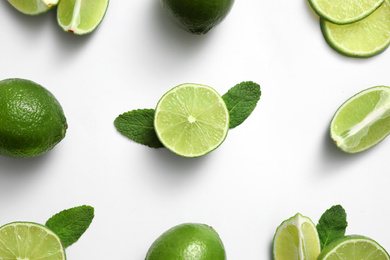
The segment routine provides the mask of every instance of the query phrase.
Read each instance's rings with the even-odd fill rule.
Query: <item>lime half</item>
[[[374,146],[384,139],[390,132],[390,88],[385,86],[377,86],[362,91],[349,99],[339,107],[330,123],[330,136],[339,148],[343,151],[349,153],[356,153],[364,151]]]
[[[289,260],[293,259],[300,260],[316,260],[320,252],[320,246],[319,237],[315,226],[311,220],[307,217],[303,216],[299,212],[296,215],[284,221],[277,229],[273,241],[273,260]]]
[[[103,19],[108,8],[109,0],[61,0],[58,5],[57,14],[57,20],[60,27],[65,31],[76,34],[81,35],[90,33],[96,29]]]
[[[59,260],[65,260],[66,258],[64,249],[60,240],[56,234],[46,227],[39,224],[28,222],[13,222],[0,227],[0,259],[11,260],[26,260],[30,259]]]
[[[164,146],[176,154],[186,157],[197,157],[202,156],[216,149],[225,140],[229,127],[229,113],[225,103],[219,93],[209,86],[204,85],[187,83],[175,87],[167,92],[160,100],[157,105],[155,112],[154,125],[156,133],[159,139]]]
[[[324,36],[329,45],[338,52],[347,56],[358,57],[370,57],[380,53],[386,49],[390,42],[390,5],[388,0],[385,0],[383,4],[374,12],[366,18],[355,23],[343,25],[339,25],[331,23],[321,18],[321,28]]]
[[[349,235],[332,242],[323,249],[318,257],[318,260],[337,260],[341,259],[356,260],[360,259],[369,260],[389,260],[389,256],[387,252],[376,242],[369,238],[363,236],[355,235]]]
[[[14,8],[23,13],[29,15],[37,15],[46,12],[58,4],[59,0],[27,0],[29,1],[23,0],[8,0],[8,1]]]

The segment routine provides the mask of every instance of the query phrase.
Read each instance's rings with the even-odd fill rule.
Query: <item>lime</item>
[[[233,6],[234,0],[212,0],[214,1],[206,0],[160,0],[163,8],[166,12],[176,23],[189,32],[195,34],[204,34],[217,25],[227,16]]]
[[[58,236],[45,226],[39,224],[28,222],[13,222],[0,227],[0,259],[9,260],[27,260],[31,259],[58,260],[65,260],[66,258],[64,248]]]
[[[337,24],[346,24],[355,22],[360,20],[366,17],[376,10],[385,0],[308,0],[313,9],[319,16],[328,21]]]
[[[187,83],[175,87],[170,90],[160,99],[155,110],[154,127],[158,138],[165,147],[177,154],[186,157],[197,157],[202,156],[216,149],[226,138],[229,127],[229,113],[225,103],[220,95],[212,88],[205,85]]]
[[[363,236],[357,235],[350,235],[336,240],[332,242],[323,249],[318,257],[318,260],[338,260],[342,259],[349,260],[389,260],[389,256],[385,249],[381,247],[378,243],[369,238]]]
[[[90,33],[96,29],[103,19],[108,8],[109,0],[61,0],[58,5],[57,14],[57,20],[60,27],[65,31],[75,34],[82,35]]]
[[[375,11],[370,15],[364,19],[354,23],[343,25],[339,25],[331,23],[321,18],[321,28],[324,36],[329,45],[341,54],[354,57],[369,57],[380,53],[386,49],[390,42],[390,5],[388,0],[385,0],[383,4]]]
[[[50,150],[64,138],[67,127],[66,119],[61,106],[54,96],[48,90],[37,84],[31,81],[23,79],[5,79],[0,82],[0,155],[15,157],[32,157],[46,152]]]
[[[308,217],[302,216],[299,212],[296,215],[286,220],[277,228],[273,241],[273,260],[289,260],[293,259],[298,260],[316,260],[320,252],[320,245],[319,238],[316,227]]]
[[[185,223],[174,227],[165,232],[153,242],[147,253],[145,260],[223,260],[227,259],[224,246],[217,232],[211,227],[205,224],[191,223]]]
[[[356,153],[364,151],[374,146],[384,139],[390,132],[390,88],[385,86],[377,86],[362,91],[350,98],[338,108],[330,124],[330,136],[338,147],[343,151],[349,153]]]
[[[23,13],[29,15],[37,15],[46,12],[58,4],[59,0],[27,0],[29,1],[23,0],[7,0],[14,8]]]

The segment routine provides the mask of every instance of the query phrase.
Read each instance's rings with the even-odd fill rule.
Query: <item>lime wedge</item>
[[[197,157],[202,156],[216,149],[225,140],[229,127],[229,113],[225,103],[220,95],[211,87],[204,85],[187,83],[175,87],[167,92],[160,100],[157,105],[155,112],[154,125],[156,133],[159,139],[164,146],[173,152],[184,157]]]
[[[309,2],[315,12],[321,17],[326,20],[336,24],[346,24],[355,22],[360,20],[366,17],[375,11],[385,0],[309,0]]]
[[[95,30],[98,25],[100,24],[104,17],[109,4],[109,0],[61,0],[58,5],[57,14],[57,20],[60,27],[65,31],[76,34],[81,35],[90,33]]]
[[[329,260],[348,259],[352,260],[356,259],[373,260],[389,260],[389,256],[385,249],[381,247],[378,243],[369,238],[357,235],[349,235],[332,242],[323,249],[318,257],[318,260]]]
[[[362,91],[350,98],[343,104],[339,107],[330,123],[330,136],[339,148],[343,151],[349,153],[356,153],[364,151],[374,146],[384,139],[390,132],[390,88],[385,86],[377,86]]]
[[[321,28],[324,36],[329,45],[341,54],[354,57],[369,57],[380,53],[386,49],[390,42],[390,3],[386,0],[379,8],[366,18],[355,23],[343,25],[339,25],[331,23],[321,18]]]
[[[315,226],[311,220],[307,217],[303,216],[298,212],[296,215],[284,221],[277,229],[273,241],[273,259],[276,260],[316,260],[320,252],[320,246],[319,237]]]
[[[30,1],[22,0],[8,0],[8,1],[14,8],[23,13],[29,15],[37,15],[46,12],[58,4],[59,0],[28,0]]]
[[[28,222],[13,222],[0,227],[0,259],[15,260],[39,259],[52,260],[65,260],[66,258],[64,249],[58,236],[45,226],[39,224]]]

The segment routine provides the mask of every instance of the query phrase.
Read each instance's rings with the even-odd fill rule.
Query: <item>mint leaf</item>
[[[319,221],[317,225],[317,229],[320,240],[321,247],[322,249],[331,242],[336,239],[343,237],[345,234],[346,228],[348,224],[346,218],[346,213],[344,209],[343,209],[341,205],[335,205],[329,209],[324,212]]]
[[[133,110],[120,115],[115,119],[114,124],[118,131],[127,137],[138,143],[154,148],[159,148],[163,147],[156,134],[154,128],[154,109],[136,109],[138,110]]]
[[[229,112],[230,117],[230,121],[229,128],[233,128],[239,125],[246,120],[255,108],[260,98],[261,94],[260,85],[257,84],[251,81],[245,81],[247,82],[242,82],[236,85],[232,88],[225,94],[222,97],[226,104]]]
[[[94,208],[90,206],[83,205],[83,206],[76,207],[61,211],[53,216],[47,221],[45,225],[58,235],[65,248],[76,242],[87,229],[90,225],[94,216]]]

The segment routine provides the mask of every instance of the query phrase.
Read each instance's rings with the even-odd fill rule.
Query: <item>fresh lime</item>
[[[339,25],[331,23],[321,18],[321,28],[324,36],[329,45],[341,54],[354,57],[369,57],[380,53],[386,49],[390,42],[390,5],[388,0],[385,0],[381,6],[369,16],[357,22],[344,25]]]
[[[28,222],[13,222],[0,227],[0,259],[9,260],[32,260],[36,259],[53,260],[65,260],[66,258],[64,248],[60,240],[56,234],[46,227],[39,224]]]
[[[29,15],[37,15],[46,12],[58,4],[59,0],[27,0],[29,1],[23,0],[7,0],[14,8],[23,13]]]
[[[384,139],[390,132],[390,88],[385,86],[377,86],[362,91],[350,98],[338,108],[330,124],[330,136],[338,147],[343,151],[349,153],[356,153],[364,151],[374,146]]]
[[[212,0],[214,1],[206,0],[160,0],[163,8],[170,17],[179,25],[191,33],[196,34],[204,34],[217,25],[225,18],[230,11],[233,5],[234,0]]]
[[[349,235],[332,242],[323,249],[318,257],[318,260],[338,260],[342,259],[349,260],[389,260],[389,256],[385,249],[381,247],[378,243],[369,238],[357,235]]]
[[[286,220],[277,228],[273,241],[273,260],[289,260],[293,259],[298,260],[316,260],[320,252],[320,246],[319,237],[315,226],[309,218],[297,213],[296,215]]]
[[[225,103],[220,95],[211,87],[204,85],[187,83],[175,87],[170,90],[160,99],[155,110],[154,126],[157,136],[163,145],[174,153],[186,157],[197,157],[202,156],[216,149],[226,138],[229,127],[229,113]]]
[[[98,25],[100,24],[104,17],[108,8],[109,0],[61,0],[58,5],[57,14],[57,20],[60,27],[65,31],[75,34],[82,35],[90,33],[95,30]]]
[[[37,84],[31,81],[23,79],[5,79],[0,82],[0,155],[15,157],[31,157],[39,155],[50,150],[64,138],[67,127],[67,123],[61,106],[54,96],[48,90]]]
[[[226,255],[224,246],[217,232],[211,227],[205,224],[191,223],[186,223],[174,227],[165,232],[153,242],[147,253],[145,260],[226,260]]]

